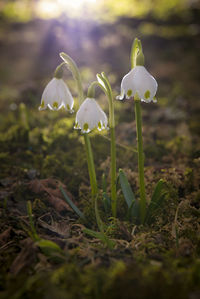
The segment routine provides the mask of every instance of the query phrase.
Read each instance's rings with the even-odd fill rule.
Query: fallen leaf
[[[10,227],[8,228],[3,232],[0,234],[0,246],[4,245],[6,243],[10,240],[12,228]]]
[[[27,238],[21,242],[22,247],[23,247],[22,249],[13,262],[10,268],[10,272],[15,275],[19,273],[21,271],[28,267],[36,261],[36,254],[38,251],[38,249],[33,240],[29,238]]]
[[[56,211],[61,212],[68,210],[69,211],[73,211],[69,205],[63,200],[63,197],[59,188],[59,186],[62,186],[64,190],[71,200],[72,199],[74,202],[72,194],[66,190],[66,187],[59,181],[52,178],[47,178],[49,179],[37,180],[39,179],[33,180],[29,183],[29,188],[34,192],[38,194],[38,193],[45,192],[48,194],[48,199],[50,204],[54,207]]]

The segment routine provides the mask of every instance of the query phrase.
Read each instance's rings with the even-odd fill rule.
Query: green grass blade
[[[145,221],[146,223],[150,223],[152,219],[153,214],[157,208],[158,209],[161,206],[167,194],[168,193],[163,190],[165,183],[165,181],[161,179],[157,182],[157,183],[154,190],[151,200],[151,201],[148,207],[146,216]]]
[[[111,200],[107,193],[107,187],[105,175],[104,173],[102,176],[102,186],[103,192],[102,197],[103,195],[103,203],[105,212],[108,213],[110,211],[111,207]]]
[[[156,185],[151,199],[151,203],[152,203],[156,202],[159,198],[165,182],[164,180],[160,179]]]
[[[115,245],[115,242],[109,239],[105,234],[101,232],[97,232],[90,229],[85,228],[84,230],[83,228],[83,232],[91,236],[100,240],[106,244],[109,249],[113,249]]]
[[[51,259],[57,262],[64,262],[66,259],[65,255],[62,249],[54,242],[50,240],[41,239],[37,241],[36,244],[45,255]]]
[[[28,201],[27,204],[27,209],[29,220],[30,225],[31,229],[31,234],[30,234],[35,241],[39,240],[40,239],[36,231],[33,220],[32,213],[32,206],[31,201]]]
[[[122,190],[124,196],[129,209],[131,207],[133,202],[136,201],[134,194],[132,190],[125,174],[121,168],[119,171],[119,177],[120,183]]]
[[[84,215],[78,208],[71,200],[67,194],[65,192],[62,186],[59,186],[59,188],[61,191],[63,195],[65,200],[70,206],[79,217],[85,220],[85,216]]]

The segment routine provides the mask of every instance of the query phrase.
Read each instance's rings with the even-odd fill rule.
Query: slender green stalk
[[[135,102],[135,117],[136,121],[137,139],[138,159],[139,182],[140,192],[140,212],[141,222],[144,223],[144,221],[146,213],[146,196],[145,191],[144,172],[144,159],[143,148],[142,129],[142,124],[141,107],[141,103],[140,99],[136,99]]]
[[[83,102],[84,98],[84,95],[80,73],[76,64],[72,58],[68,55],[66,53],[62,52],[61,54],[60,52],[60,56],[64,61],[65,62],[72,73],[73,76],[77,84],[78,91],[79,95],[79,105]]]
[[[111,199],[112,213],[113,217],[116,217],[117,213],[117,199],[116,182],[117,178],[116,171],[116,150],[115,131],[115,127],[114,108],[114,103],[112,90],[109,82],[107,77],[106,77],[105,73],[102,73],[102,79],[104,82],[105,86],[107,90],[108,97],[109,103],[109,120],[111,139]]]
[[[58,79],[61,79],[63,76],[63,66],[66,65],[66,62],[63,62],[59,65],[58,65],[54,73],[54,77]]]
[[[137,139],[138,161],[139,182],[140,192],[140,215],[141,221],[143,224],[145,219],[146,213],[146,196],[145,192],[144,171],[144,158],[143,149],[142,130],[142,126],[141,105],[141,100],[138,96],[137,93],[134,97],[135,103],[135,115],[136,123]],[[131,53],[131,68],[133,68],[137,66],[138,65],[144,65],[144,56],[143,54],[141,41],[139,39],[135,38],[135,39],[132,46]]]
[[[110,128],[111,136],[111,201],[112,211],[113,217],[116,217],[117,211],[117,200],[116,183],[116,152],[115,135],[115,128],[113,127]]]
[[[97,194],[98,190],[96,178],[96,174],[95,169],[93,155],[90,140],[88,134],[84,134],[84,139],[86,151],[88,167],[89,174],[91,187],[92,195],[93,200],[94,198]],[[77,86],[79,97],[79,106],[84,100],[84,93],[80,73],[76,64],[72,58],[66,54],[64,53],[60,53],[60,56],[64,61],[67,65],[71,72],[77,84]]]
[[[117,202],[116,181],[116,149],[115,132],[115,128],[114,107],[114,103],[112,91],[110,84],[105,74],[103,72],[100,76],[100,74],[97,75],[98,82],[96,81],[92,82],[88,90],[88,96],[90,97],[94,97],[95,92],[94,90],[95,86],[100,86],[103,91],[106,95],[108,100],[109,108],[109,123],[111,139],[111,199],[112,213],[113,217],[116,217],[117,211]]]
[[[89,173],[90,179],[91,188],[92,192],[92,198],[94,199],[96,197],[98,189],[97,187],[96,174],[95,170],[94,163],[93,155],[91,146],[90,139],[87,133],[84,134],[84,139],[85,143],[86,151],[88,166]]]

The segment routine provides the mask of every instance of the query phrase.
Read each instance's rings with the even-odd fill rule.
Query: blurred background
[[[30,131],[29,142],[31,151],[41,144],[40,134],[35,127],[43,129],[43,142],[47,144],[52,137],[51,133],[57,121],[66,120],[65,124],[57,123],[58,128],[68,125],[68,129],[73,135],[71,126],[74,120],[73,116],[68,116],[72,121],[69,126],[67,122],[68,115],[62,112],[56,113],[49,112],[39,113],[37,109],[40,103],[41,95],[46,84],[52,77],[55,68],[61,61],[59,53],[63,51],[70,55],[76,62],[81,71],[85,90],[98,72],[105,71],[109,78],[115,95],[119,94],[121,78],[130,70],[130,50],[133,39],[137,37],[141,39],[145,56],[145,66],[158,81],[158,104],[143,104],[144,134],[145,149],[147,158],[146,163],[150,165],[157,163],[158,168],[160,164],[170,166],[185,163],[185,155],[196,160],[199,156],[198,144],[199,124],[200,96],[199,86],[200,72],[199,64],[200,58],[200,2],[195,0],[58,0],[0,0],[0,80],[1,138],[4,142],[4,153],[8,150],[5,144],[7,140],[12,141],[13,127],[16,123],[23,122],[23,114],[20,110],[20,103],[25,103],[28,116],[28,124]],[[116,108],[117,138],[119,143],[129,146],[136,145],[134,119],[134,103],[130,100],[125,102],[116,102]],[[70,72],[66,70],[66,78],[73,95],[78,95]],[[103,95],[99,92],[99,100],[107,112],[107,104]],[[17,143],[13,148],[13,152],[21,146]],[[44,169],[38,166],[40,173],[46,174]],[[48,148],[48,154],[54,153],[52,149]],[[51,170],[47,161],[47,171]],[[132,152],[127,159],[132,159]],[[191,164],[191,159],[185,164]],[[74,163],[68,165],[75,167]]]

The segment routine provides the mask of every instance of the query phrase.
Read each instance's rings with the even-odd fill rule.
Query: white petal
[[[147,103],[152,102],[150,101],[156,102],[155,96],[157,91],[157,83],[154,77],[148,72],[144,66],[136,66],[136,67],[132,69],[129,73],[124,76],[121,83],[121,95],[116,98],[121,100],[125,97],[129,99],[131,97],[136,95],[137,92],[137,94],[141,100],[147,102]]]
[[[44,90],[43,95],[42,93],[41,105],[38,110],[43,110],[47,108],[48,107],[52,110],[58,110],[62,107],[64,106],[66,110],[68,110],[72,111],[73,105],[74,102],[71,94],[67,86],[63,80],[61,79],[53,78],[47,85]]]
[[[60,100],[61,98],[61,105],[65,107],[66,110],[74,111],[73,110],[74,101],[70,91],[68,87],[62,79],[59,79],[57,83],[58,91],[58,95]]]
[[[136,66],[133,70],[134,77],[133,82],[136,91],[141,100],[147,102],[155,101],[155,95],[157,91],[157,83],[154,77],[142,66]]]
[[[104,112],[93,98],[86,98],[84,102],[81,105],[76,115],[76,127],[81,129],[83,133],[87,133],[92,130],[92,129],[97,128],[100,130],[104,128],[107,128],[107,124],[108,122],[106,114]],[[101,124],[101,128],[100,129],[99,124]]]
[[[117,96],[117,99],[122,100],[125,96],[128,99],[132,97],[136,92],[135,87],[133,83],[134,74],[133,69],[129,72],[129,73],[124,76],[121,83],[121,95]]]

